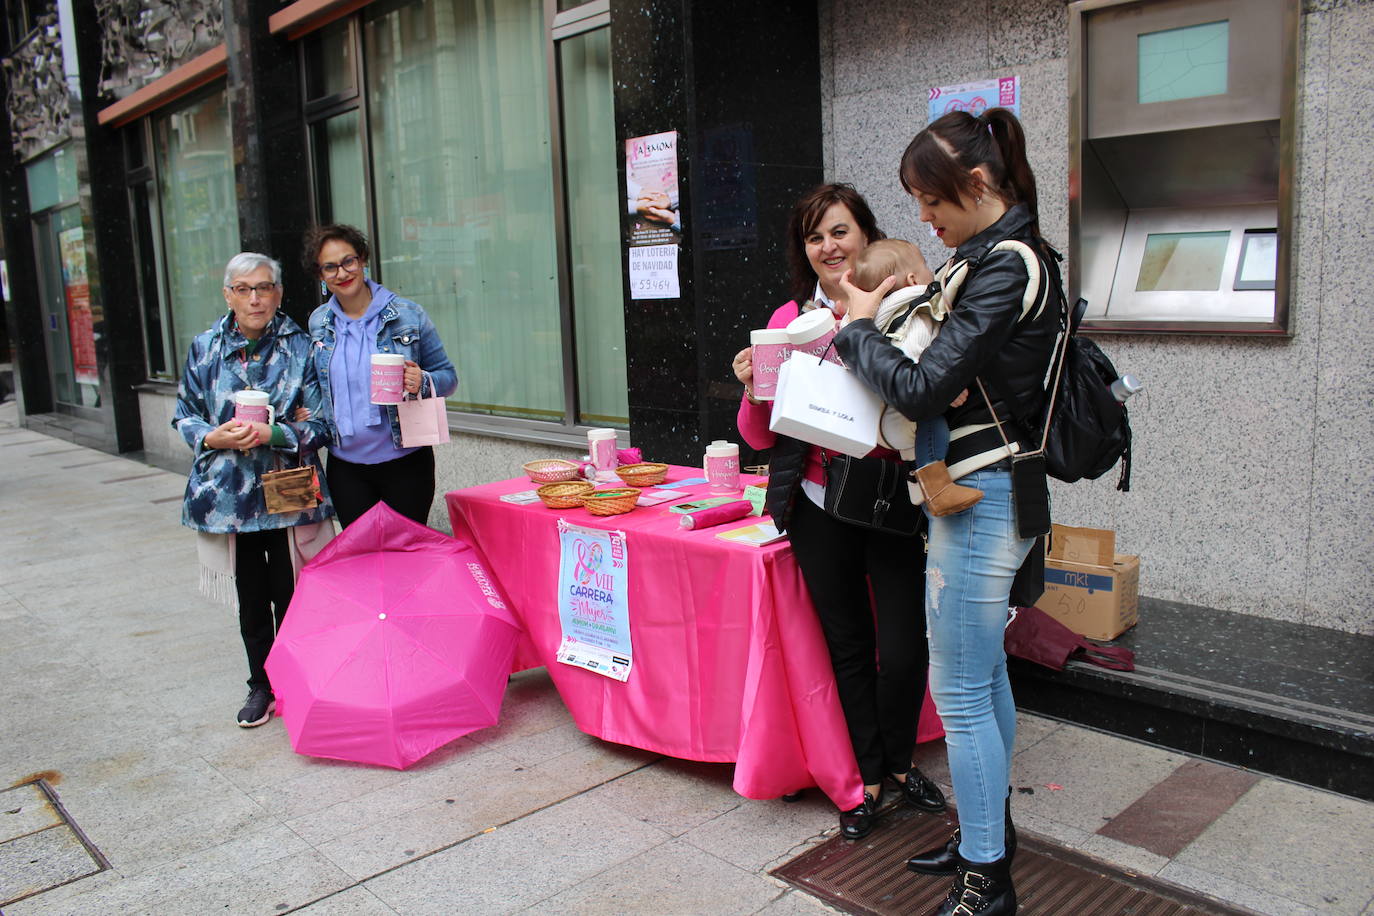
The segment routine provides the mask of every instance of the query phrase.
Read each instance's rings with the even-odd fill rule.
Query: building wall
[[[1373,97],[1374,4],[1366,0],[1306,0],[1302,17],[1296,191],[1295,285],[1289,339],[1108,334],[1096,338],[1119,368],[1145,380],[1146,392],[1130,403],[1136,444],[1131,493],[1118,493],[1111,478],[1052,487],[1054,518],[1060,523],[1114,528],[1120,552],[1140,554],[1142,594],[1359,633],[1374,633],[1368,598],[1374,591],[1374,472],[1364,444],[1374,437],[1374,383],[1366,358],[1374,349],[1368,262],[1372,222],[1368,151],[1374,143],[1374,121],[1352,99]],[[916,219],[914,205],[901,191],[896,174],[901,151],[924,122],[928,88],[1011,74],[1022,79],[1022,115],[1038,181],[1043,229],[1052,245],[1067,250],[1067,10],[1063,0],[983,0],[967,3],[821,0],[827,175],[853,183],[867,196],[887,233],[919,242],[934,267],[948,255]]]

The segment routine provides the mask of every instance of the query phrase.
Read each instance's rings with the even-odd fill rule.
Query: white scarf
[[[197,551],[200,564],[200,592],[209,599],[234,609],[239,608],[236,582],[236,536],[232,533],[212,533],[197,531]],[[293,580],[298,579],[301,569],[335,537],[334,519],[330,518],[319,522],[303,524],[287,528],[289,548],[293,569]]]

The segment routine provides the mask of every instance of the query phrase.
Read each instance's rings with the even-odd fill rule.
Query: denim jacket
[[[420,365],[426,379],[422,384],[422,392],[428,393],[431,382],[439,397],[449,397],[457,388],[456,369],[449,359],[433,324],[421,306],[381,287],[391,297],[384,308],[376,342],[376,352],[400,354]],[[337,430],[334,424],[330,366],[336,344],[335,315],[328,302],[312,312],[309,322],[312,363],[319,379],[324,403],[327,407],[331,438],[337,441]],[[398,412],[394,406],[386,405],[385,410],[389,418],[393,444],[398,448],[402,448]]]
[[[320,390],[309,355],[309,342],[301,327],[280,311],[265,329],[251,356],[246,351],[248,342],[228,313],[192,341],[178,391],[178,399],[172,424],[195,453],[183,503],[182,524],[209,533],[248,532],[283,528],[320,521],[335,514],[327,498],[315,509],[300,513],[268,514],[259,480],[264,471],[297,466],[299,461],[320,467],[316,449],[328,444],[328,423],[323,414]],[[267,393],[286,441],[279,449],[260,445],[246,454],[232,449],[205,448],[204,436],[234,416],[233,393],[250,387]],[[293,424],[292,415],[300,405],[310,409],[311,420]]]

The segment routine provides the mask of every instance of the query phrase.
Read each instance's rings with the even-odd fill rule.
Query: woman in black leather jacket
[[[741,435],[754,449],[771,449],[767,508],[779,530],[786,530],[826,639],[851,740],[864,784],[862,797],[838,815],[845,838],[860,839],[873,828],[885,778],[894,781],[907,803],[923,811],[940,812],[946,807],[942,791],[911,762],[924,698],[927,666],[921,587],[920,539],[849,525],[828,515],[824,509],[825,477],[819,448],[769,431],[769,403],[751,397],[752,365],[748,347],[734,357],[734,372],[746,388],[737,419]],[[803,310],[826,308],[843,317],[845,304],[838,296],[838,283],[864,245],[883,237],[865,200],[849,185],[827,184],[806,193],[793,208],[787,238],[794,299],[775,310],[768,327],[783,328]]]
[[[1009,869],[1015,841],[1007,798],[1015,732],[1015,709],[1007,676],[1003,637],[1013,580],[1048,521],[1047,488],[1042,465],[1019,467],[1014,501],[1010,454],[1034,450],[1039,443],[1032,431],[1018,428],[1003,397],[1016,401],[1018,417],[1043,416],[1044,380],[1062,319],[1048,248],[1040,237],[1036,215],[1036,190],[1019,121],[1006,109],[989,109],[979,119],[960,111],[939,118],[915,137],[902,157],[901,185],[917,202],[920,216],[955,254],[936,275],[951,311],[938,335],[917,364],[890,344],[870,321],[889,283],[868,294],[841,280],[853,321],[836,337],[836,346],[846,364],[889,403],[915,422],[944,414],[952,430],[947,463],[952,477],[984,491],[984,499],[962,512],[930,520],[926,586],[932,693],[946,730],[951,777],[959,803],[959,829],[948,844],[913,856],[907,867],[926,874],[956,874],[955,883],[939,914],[967,911],[987,916],[1015,913],[1017,904]],[[948,407],[965,388],[971,395],[960,407]]]

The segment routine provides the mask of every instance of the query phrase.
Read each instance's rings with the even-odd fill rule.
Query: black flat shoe
[[[863,803],[847,811],[839,812],[839,822],[842,836],[849,840],[858,840],[868,835],[871,831],[877,816],[878,802],[871,794],[865,791]]]
[[[893,776],[892,781],[897,784],[905,801],[910,805],[922,811],[930,813],[939,813],[946,810],[946,799],[939,787],[929,779],[916,767],[912,766],[906,775],[906,781],[899,781]]]

